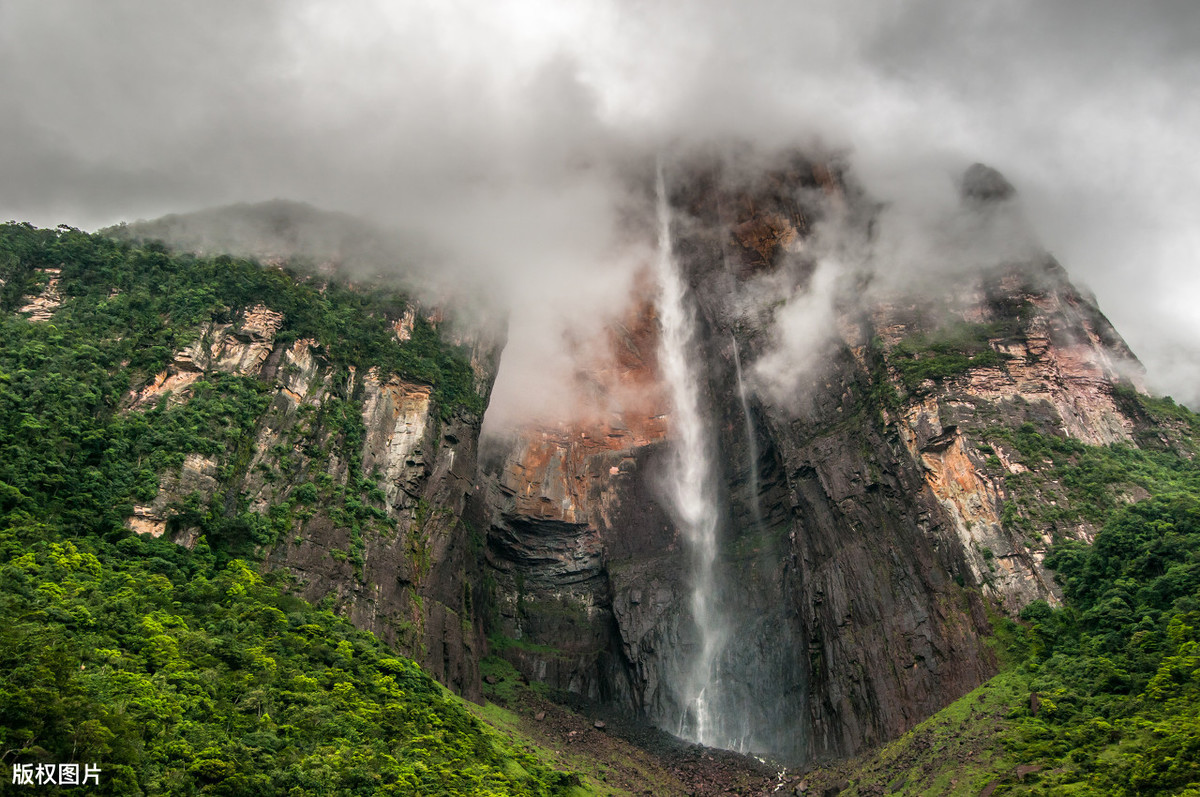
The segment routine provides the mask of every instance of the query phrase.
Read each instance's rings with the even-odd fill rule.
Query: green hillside
[[[133,412],[121,407],[127,391],[164,367],[203,321],[221,318],[237,307],[262,300],[287,314],[280,338],[315,338],[333,360],[403,375],[432,385],[442,412],[482,408],[465,355],[418,318],[410,341],[398,342],[387,325],[405,297],[310,284],[246,261],[173,255],[154,244],[135,246],[68,229],[46,230],[11,224],[0,226],[0,625],[0,752],[6,789],[16,764],[97,764],[103,769],[98,794],[348,795],[353,794],[564,794],[576,790],[577,777],[554,772],[480,723],[461,703],[417,667],[334,615],[286,594],[286,586],[243,559],[265,549],[278,533],[273,516],[195,507],[204,536],[194,550],[131,534],[123,524],[134,503],[154,497],[161,474],[190,452],[231,451],[261,413],[264,387],[255,379],[223,374],[196,383],[191,400]],[[43,288],[54,268],[62,301],[50,319],[34,322],[14,311]],[[370,515],[369,485],[364,478],[339,497],[347,506]]]

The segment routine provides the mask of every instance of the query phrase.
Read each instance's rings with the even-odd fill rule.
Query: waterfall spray
[[[704,744],[719,745],[726,741],[714,735],[721,719],[713,716],[712,707],[720,705],[716,664],[723,651],[726,633],[717,609],[717,587],[715,575],[718,511],[710,451],[700,407],[698,370],[692,356],[695,327],[694,313],[688,305],[685,285],[672,249],[670,208],[667,200],[662,163],[656,169],[657,212],[659,233],[657,268],[661,294],[659,308],[662,329],[661,368],[673,402],[674,455],[669,478],[673,507],[690,552],[691,562],[691,612],[699,638],[699,649],[687,668],[686,683],[682,684],[683,707],[678,734]]]

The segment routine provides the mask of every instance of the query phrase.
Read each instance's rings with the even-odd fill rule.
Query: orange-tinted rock
[[[144,386],[131,394],[127,401],[132,408],[143,408],[153,403],[163,394],[171,392],[175,403],[186,401],[188,387],[206,371],[217,371],[245,376],[254,376],[260,373],[274,347],[275,336],[283,321],[283,315],[260,304],[244,310],[238,324],[219,324],[209,323],[202,326],[194,342],[176,354],[171,364]]]
[[[40,271],[47,276],[47,281],[41,292],[37,296],[31,297],[25,305],[19,308],[17,312],[29,315],[29,320],[33,322],[43,322],[48,321],[62,304],[63,298],[57,289],[60,279],[61,269],[55,268],[45,268]]]

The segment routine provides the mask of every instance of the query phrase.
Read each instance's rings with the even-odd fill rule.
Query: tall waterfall
[[[673,248],[672,219],[661,162],[656,171],[658,239],[657,270],[661,335],[658,365],[672,402],[671,428],[672,450],[664,472],[668,508],[683,539],[685,555],[683,581],[689,600],[671,620],[665,621],[653,661],[655,690],[649,713],[656,724],[684,738],[710,746],[770,756],[786,761],[804,760],[806,746],[805,719],[808,715],[803,654],[809,643],[794,613],[780,612],[787,557],[786,543],[766,527],[759,501],[760,483],[758,441],[736,340],[734,354],[751,471],[754,526],[738,527],[720,500],[722,469],[716,458],[719,418],[734,409],[715,395],[707,407],[702,386],[708,384],[702,350],[697,335],[697,310]],[[730,537],[718,547],[718,528],[726,529]]]
[[[727,638],[726,624],[718,611],[718,586],[715,574],[718,514],[711,453],[700,406],[699,371],[693,357],[695,330],[694,312],[687,302],[685,285],[672,249],[670,211],[661,162],[656,171],[657,210],[659,234],[657,267],[660,291],[659,313],[662,329],[661,368],[673,402],[672,429],[676,442],[669,480],[673,508],[690,551],[691,607],[699,643],[691,661],[685,665],[685,682],[680,687],[683,706],[677,730],[678,735],[712,746],[727,746],[730,741],[717,734],[722,720],[716,714],[722,705],[716,668]]]

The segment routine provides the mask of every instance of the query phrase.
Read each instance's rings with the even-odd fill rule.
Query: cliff
[[[463,520],[463,509],[472,490],[480,415],[459,410],[444,419],[430,384],[380,374],[378,369],[336,368],[313,339],[275,342],[271,312],[262,306],[247,308],[235,329],[207,328],[192,349],[184,350],[152,383],[133,395],[134,407],[156,399],[156,391],[171,390],[170,401],[187,400],[186,382],[214,369],[259,378],[271,397],[251,437],[238,445],[237,466],[220,479],[216,460],[190,456],[178,472],[166,475],[153,505],[135,508],[131,525],[154,518],[179,543],[194,545],[200,530],[173,518],[170,507],[198,493],[202,501],[220,495],[225,503],[267,517],[285,507],[289,522],[276,545],[266,550],[265,565],[292,573],[298,595],[315,602],[326,598],[350,620],[414,659],[439,680],[467,697],[479,698],[480,629],[473,608],[473,586],[479,582],[475,551],[480,539]],[[195,346],[206,346],[208,357],[195,357]],[[489,385],[494,371],[478,374]],[[494,364],[494,351],[483,356]]]
[[[168,256],[160,247],[128,248],[75,232],[17,230],[9,237],[24,250],[5,275],[9,308],[28,317],[28,334],[80,329],[92,340],[84,355],[105,358],[80,372],[102,385],[82,388],[96,416],[59,423],[67,429],[109,418],[109,428],[88,438],[113,450],[138,451],[136,465],[90,494],[111,496],[96,517],[120,513],[125,526],[139,534],[169,539],[189,548],[261,559],[264,569],[288,573],[295,593],[311,602],[323,601],[417,662],[445,684],[467,697],[480,698],[481,626],[476,609],[483,537],[463,517],[474,488],[477,438],[499,353],[498,339],[479,322],[454,321],[448,309],[432,308],[381,287],[365,292],[244,261]],[[76,437],[49,446],[81,461]],[[60,412],[49,397],[41,404]]]
[[[1014,613],[1034,599],[1059,597],[1042,561],[1051,539],[1089,539],[1096,527],[1065,512],[1051,521],[1029,508],[1070,502],[1053,480],[1032,478],[1033,466],[1012,441],[1024,430],[1093,445],[1135,440],[1138,414],[1120,397],[1137,383],[1140,366],[1111,326],[1047,254],[967,272],[907,294],[873,271],[870,257],[829,291],[827,329],[819,330],[806,354],[781,331],[787,307],[816,299],[833,229],[844,243],[870,244],[877,209],[838,166],[794,156],[758,172],[710,161],[676,164],[670,197],[674,248],[696,309],[702,404],[710,423],[720,514],[718,580],[728,628],[717,677],[740,726],[725,728],[729,745],[794,761],[846,755],[894,737],[994,673],[989,614]],[[656,364],[658,327],[645,309],[629,311],[644,323],[615,326],[608,361],[582,363],[593,396],[636,380],[651,399],[637,407],[609,404],[603,422],[516,431],[488,461],[488,562],[494,582],[490,627],[502,653],[528,678],[639,714],[666,729],[683,728],[689,710],[677,687],[700,640],[689,618],[689,559],[661,483],[675,421]],[[963,180],[963,210],[986,228],[993,213],[1010,214],[1016,198],[1004,178],[979,166]],[[789,360],[808,363],[794,379],[778,373]]]
[[[876,222],[881,211],[835,160],[792,155],[764,164],[699,158],[669,164],[669,190],[657,200],[671,222],[666,239],[696,325],[689,337],[717,540],[705,601],[716,621],[698,624],[696,555],[669,492],[681,420],[663,372],[664,320],[651,263],[604,340],[578,352],[573,421],[518,429],[480,442],[482,411],[499,356],[497,339],[406,297],[365,298],[372,293],[219,258],[176,280],[185,295],[160,313],[170,327],[125,360],[132,375],[118,402],[121,416],[171,430],[193,416],[208,436],[169,440],[171,454],[139,478],[123,522],[129,529],[197,548],[260,556],[264,567],[288,573],[303,598],[326,601],[468,697],[480,697],[480,659],[490,652],[508,659],[526,678],[688,735],[706,711],[710,743],[794,762],[848,755],[896,736],[993,675],[992,622],[1037,600],[1062,597],[1043,560],[1052,541],[1092,538],[1101,518],[1062,475],[1062,455],[1086,446],[1158,444],[1166,439],[1137,402],[1140,366],[1108,321],[1048,254],[1025,246],[1020,257],[905,278],[882,271]],[[961,213],[985,239],[1021,228],[1013,187],[987,167],[973,167],[963,179]],[[5,285],[10,307],[40,322],[74,311],[79,278],[47,262]],[[144,312],[144,287],[119,278],[89,287],[120,312]],[[702,650],[710,678],[699,698],[683,687],[696,672]],[[1112,501],[1144,498],[1145,489],[1129,483]],[[193,295],[206,278],[227,293]],[[150,250],[147,275],[168,273]],[[245,291],[225,271],[262,285]]]

